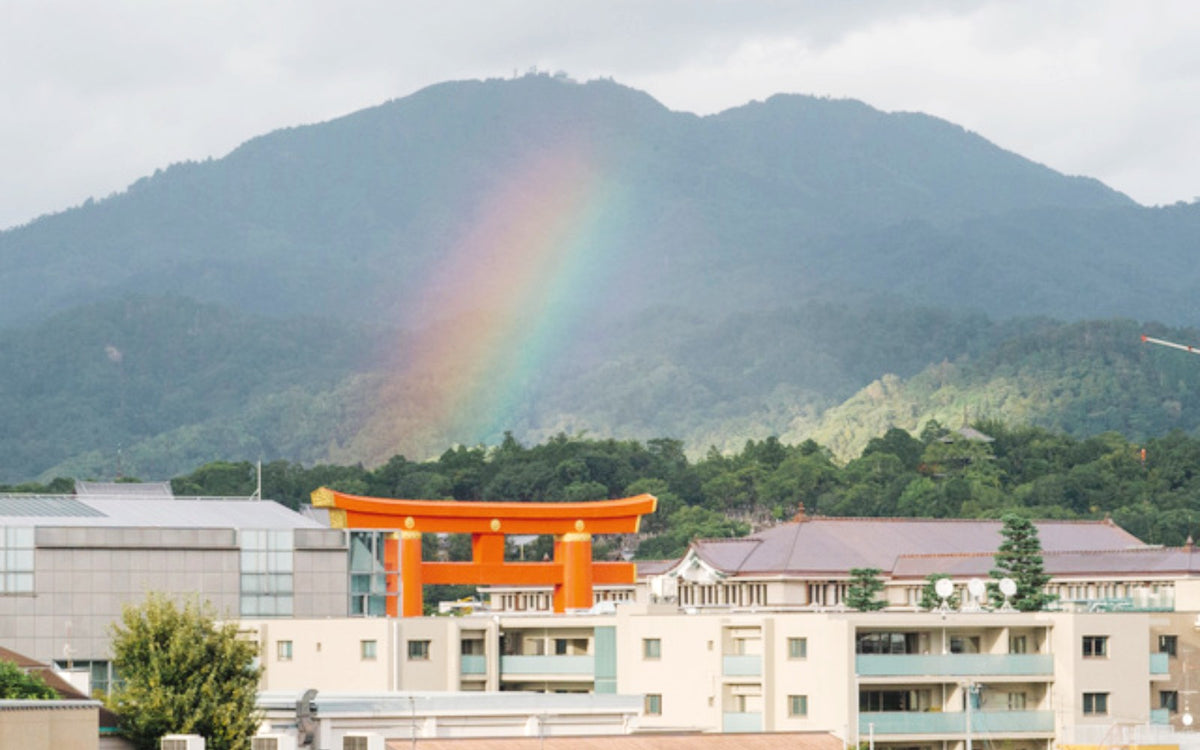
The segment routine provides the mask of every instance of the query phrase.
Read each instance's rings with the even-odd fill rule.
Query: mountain
[[[1061,175],[943,120],[915,113],[884,113],[857,102],[784,94],[706,117],[670,111],[645,94],[614,83],[535,75],[515,79],[447,83],[325,123],[283,129],[251,140],[221,159],[169,166],[118,194],[0,233],[0,280],[8,304],[0,306],[0,418],[11,426],[0,481],[67,473],[100,476],[122,471],[161,477],[219,457],[380,462],[397,452],[426,457],[454,443],[496,442],[507,429],[528,440],[564,431],[685,438],[693,450],[735,446],[749,437],[827,435],[847,452],[866,439],[833,437],[832,419],[852,419],[873,430],[887,420],[863,415],[863,393],[925,388],[941,362],[971,373],[957,388],[987,390],[1012,346],[1052,347],[1044,336],[1090,318],[1157,319],[1172,327],[1195,322],[1196,266],[1188,262],[1200,233],[1200,204],[1145,209],[1094,179]],[[1183,407],[1174,421],[1116,412],[1101,420],[1069,420],[1070,429],[1196,427],[1191,410]],[[1019,418],[1055,421],[1035,398]],[[946,408],[909,404],[906,415],[943,414]],[[1062,378],[1057,364],[1031,380]]]

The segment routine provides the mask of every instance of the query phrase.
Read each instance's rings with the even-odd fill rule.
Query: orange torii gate
[[[592,607],[594,584],[633,584],[636,573],[632,562],[592,562],[592,534],[637,532],[641,516],[654,512],[658,499],[648,494],[613,500],[573,503],[470,502],[391,499],[356,496],[321,487],[311,494],[313,507],[329,508],[331,526],[336,528],[400,530],[385,542],[385,564],[389,595],[397,592],[396,568],[400,569],[400,608],[392,595],[387,600],[387,615],[409,617],[423,614],[423,584],[479,584],[552,585],[555,612]],[[471,533],[472,562],[427,562],[422,559],[421,539],[424,532]],[[505,536],[509,534],[554,534],[554,560],[546,562],[505,562]]]

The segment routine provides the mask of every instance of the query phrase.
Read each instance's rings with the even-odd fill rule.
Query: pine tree
[[[256,644],[238,638],[236,623],[217,624],[210,608],[191,601],[180,607],[162,594],[150,594],[141,606],[125,606],[120,622],[112,626],[114,665],[121,678],[107,703],[119,715],[122,733],[139,748],[153,750],[165,733],[194,733],[206,738],[209,750],[224,750],[247,747],[260,721],[256,706],[256,691],[261,671],[255,664]]]
[[[874,597],[884,589],[884,583],[879,577],[881,570],[877,568],[854,568],[850,570],[852,580],[848,587],[845,601],[847,606],[858,611],[876,611],[884,608],[886,602]]]
[[[996,567],[990,573],[993,582],[988,585],[991,601],[998,606],[1003,604],[1004,600],[996,582],[1005,577],[1012,579],[1016,585],[1016,593],[1008,600],[1012,607],[1023,612],[1040,611],[1056,598],[1043,590],[1051,578],[1044,572],[1042,550],[1036,527],[1029,519],[1013,514],[1005,514],[1002,518],[1003,525],[1001,531],[1003,540],[994,557]]]

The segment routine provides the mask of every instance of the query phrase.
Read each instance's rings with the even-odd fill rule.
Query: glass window
[[[408,660],[429,660],[430,656],[430,640],[410,640],[408,643]]]
[[[0,594],[9,594],[32,593],[34,589],[34,529],[30,527],[2,527],[0,531]]]
[[[1099,658],[1108,656],[1107,647],[1108,636],[1083,636],[1082,645],[1082,656],[1090,658]]]
[[[360,651],[361,659],[366,660],[376,660],[377,656],[377,640],[362,640],[360,643]]]
[[[1165,690],[1160,692],[1159,697],[1160,708],[1166,709],[1172,713],[1178,712],[1178,691],[1172,691]]]
[[[350,614],[357,616],[382,616],[386,614],[388,596],[384,563],[386,538],[390,532],[365,531],[351,531],[350,536],[349,568],[350,572]]]
[[[662,715],[662,698],[661,694],[646,694],[644,700],[644,713],[647,715]]]
[[[1172,657],[1177,656],[1177,641],[1178,637],[1175,635],[1158,635],[1158,649],[1159,653],[1165,653]]]
[[[788,695],[788,710],[789,716],[796,717],[802,717],[807,716],[808,710],[808,700],[807,695]]]
[[[788,658],[793,659],[803,659],[807,658],[807,638],[803,637],[788,637]]]
[[[240,532],[241,549],[240,556],[240,582],[241,590],[240,607],[242,616],[284,617],[293,615],[293,547],[292,530],[259,530],[247,529]]]
[[[276,642],[277,660],[282,661],[291,661],[293,656],[293,642],[290,640],[281,640]]]
[[[1010,637],[1009,650],[1011,654],[1022,654],[1027,653],[1028,650],[1027,637],[1024,635]]]
[[[1108,715],[1108,710],[1107,703],[1108,693],[1096,692],[1098,693],[1083,693],[1083,715]]]
[[[647,638],[643,640],[643,655],[645,659],[657,659],[661,658],[661,639],[657,638]]]
[[[1023,692],[1010,692],[1007,696],[1007,700],[1008,710],[1013,711],[1022,711],[1026,709],[1027,703],[1027,695]]]

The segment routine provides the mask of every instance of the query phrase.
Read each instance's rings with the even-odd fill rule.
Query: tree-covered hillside
[[[540,502],[592,500],[650,492],[659,498],[658,512],[644,520],[638,553],[643,559],[679,555],[692,538],[742,535],[753,527],[791,518],[803,502],[806,513],[838,516],[913,517],[998,517],[1012,511],[1031,518],[1111,518],[1146,542],[1179,545],[1200,530],[1200,440],[1177,432],[1135,443],[1111,431],[1079,440],[1057,431],[984,420],[965,431],[951,430],[931,420],[916,435],[895,427],[870,441],[861,453],[843,465],[827,449],[810,440],[791,445],[774,438],[748,442],[730,455],[712,451],[697,460],[690,460],[681,440],[603,440],[559,435],[528,448],[508,435],[496,448],[453,448],[431,461],[412,461],[397,455],[373,470],[359,465],[322,464],[309,466],[278,460],[263,465],[263,494],[295,508],[306,502],[313,488],[327,486],[351,493],[383,497]],[[179,495],[249,495],[256,487],[255,467],[249,462],[216,462],[175,478],[171,485]],[[598,546],[603,555],[634,545],[631,539],[608,539]],[[29,485],[12,489],[31,491],[56,489]]]

